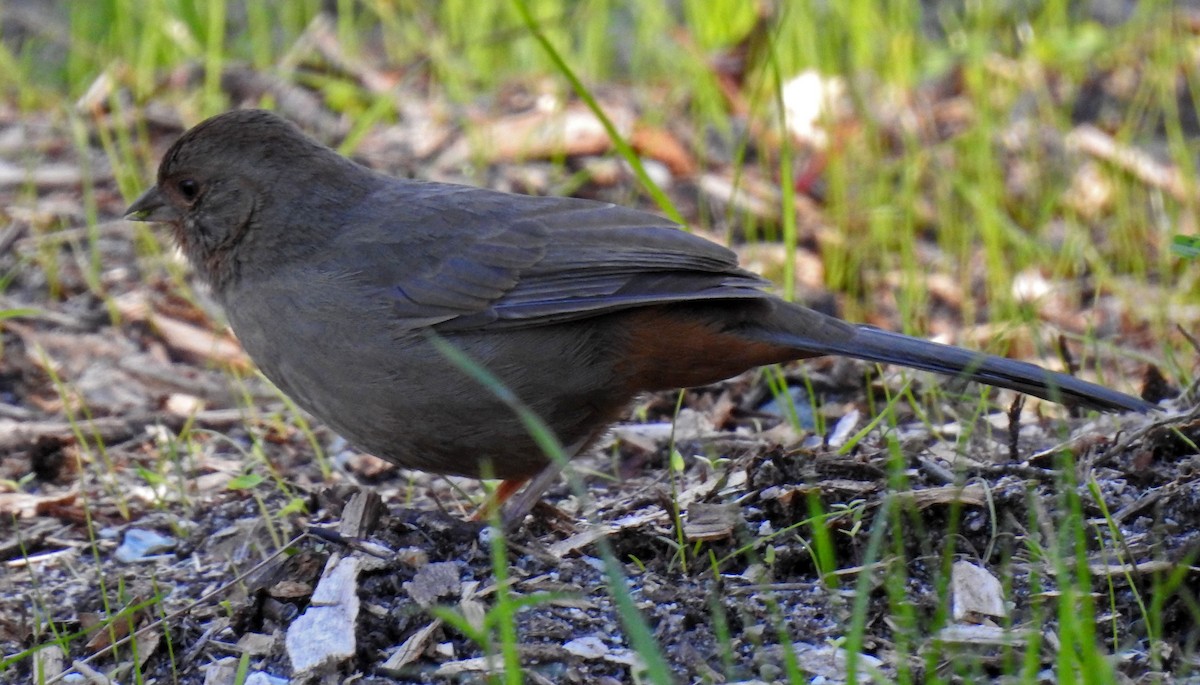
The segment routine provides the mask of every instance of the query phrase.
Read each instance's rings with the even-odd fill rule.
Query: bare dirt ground
[[[290,677],[304,657],[320,661],[327,682],[483,682],[494,667],[468,628],[494,619],[498,593],[521,599],[516,635],[529,683],[631,683],[643,660],[617,608],[596,540],[605,538],[622,566],[629,592],[678,682],[779,681],[794,672],[829,682],[845,679],[850,645],[860,668],[886,680],[985,677],[1027,662],[1034,674],[1055,663],[1064,586],[1088,572],[1096,620],[1090,629],[1128,682],[1194,678],[1200,673],[1200,572],[1196,569],[1200,520],[1200,424],[1180,388],[1130,361],[1112,366],[1109,375],[1173,410],[1164,416],[1077,416],[1031,399],[1015,422],[1003,410],[1013,398],[999,395],[997,411],[980,415],[979,393],[932,377],[829,359],[784,369],[802,410],[810,388],[821,400],[820,433],[799,431],[781,418],[760,372],[687,393],[676,422],[676,394],[644,398],[601,452],[576,462],[586,500],[560,484],[508,542],[507,582],[498,586],[486,527],[467,521],[481,490],[473,483],[402,472],[355,451],[317,424],[309,429],[249,367],[215,310],[173,252],[157,250],[146,229],[119,219],[125,205],[94,127],[125,125],[115,119],[91,120],[91,143],[82,156],[60,124],[0,111],[0,190],[1,310],[13,310],[0,328],[0,658],[57,642],[36,655],[9,661],[4,682],[29,682],[36,663],[50,675],[71,667],[108,673],[116,681],[202,683],[231,682],[239,658],[258,676]],[[573,174],[587,172],[575,194],[634,203],[632,176],[607,156],[589,114],[571,105],[550,115],[531,107],[535,94],[514,91],[485,112],[457,112],[413,94],[400,124],[372,130],[359,148],[362,161],[397,174],[473,182],[524,192],[553,192]],[[769,194],[730,193],[730,167],[699,167],[681,142],[696,134],[680,122],[676,128],[640,129],[639,150],[668,181],[668,192],[689,219],[770,210]],[[1038,315],[1067,328],[1085,307],[1124,346],[1154,355],[1157,348],[1106,295],[1079,283],[1052,283],[1059,296]],[[548,125],[546,117],[576,117],[581,137],[547,144],[566,167],[498,148],[474,157],[459,121],[498,133]],[[345,132],[343,123],[301,90],[283,112],[327,140]],[[819,199],[802,198],[802,264],[818,263],[822,232]],[[148,110],[152,145],[161,152],[181,130],[176,113],[157,103]],[[233,69],[225,81],[234,105],[281,86]],[[952,294],[939,299],[929,330],[956,331],[959,305]],[[774,270],[783,251],[761,245],[740,248],[750,268]],[[382,512],[345,514],[360,486],[380,493]],[[836,308],[815,276],[801,277],[802,293],[813,305]],[[873,322],[895,328],[895,309],[881,296]],[[856,436],[900,392],[909,392],[872,431]],[[617,89],[607,94],[617,115],[637,119]],[[856,615],[864,619],[861,645],[845,644]],[[485,177],[458,176],[470,161]],[[324,623],[297,629],[331,606]],[[133,549],[131,539],[149,534],[149,548]],[[1074,528],[1089,531],[1085,540],[1063,539]],[[938,249],[922,245],[937,273]]]

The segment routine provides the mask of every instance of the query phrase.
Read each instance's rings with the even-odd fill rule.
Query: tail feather
[[[1138,398],[1063,374],[1050,371],[1029,363],[1017,361],[915,338],[867,326],[855,326],[853,335],[831,341],[815,343],[812,339],[800,337],[789,342],[787,333],[774,341],[815,353],[846,356],[873,362],[899,365],[963,378],[994,386],[1013,390],[1063,404],[1075,405],[1107,411],[1124,411],[1147,412],[1155,406]]]

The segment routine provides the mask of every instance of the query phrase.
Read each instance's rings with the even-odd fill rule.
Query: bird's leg
[[[509,494],[512,499],[506,503],[501,513],[502,525],[507,530],[516,529],[532,509],[542,498],[546,490],[556,482],[562,470],[562,466],[555,462],[551,462],[532,478],[521,481],[505,481],[501,486],[513,484],[513,488]],[[517,491],[522,485],[526,486],[517,495]]]
[[[476,522],[488,520],[493,512],[500,508],[531,479],[529,478],[520,478],[516,479],[504,479],[471,516],[471,520]]]
[[[528,481],[524,488],[504,506],[502,513],[502,525],[507,530],[515,529],[542,497],[547,489],[557,480],[567,463],[593,443],[608,428],[605,427],[563,449],[563,459],[552,459],[544,468]],[[517,481],[505,481],[497,491],[497,495],[511,483],[516,483],[507,494],[511,497],[522,484]],[[573,476],[568,472],[568,478]],[[500,500],[497,505],[504,501]]]

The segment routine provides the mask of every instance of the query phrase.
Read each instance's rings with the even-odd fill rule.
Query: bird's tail
[[[1060,373],[1052,372],[1035,365],[920,339],[867,326],[853,326],[853,333],[814,344],[812,339],[798,336],[791,344],[800,349],[814,353],[846,356],[872,362],[900,365],[963,378],[994,386],[1013,390],[1063,404],[1081,406],[1107,411],[1127,411],[1146,412],[1155,406],[1141,399]],[[789,345],[787,333],[776,333],[772,342]]]

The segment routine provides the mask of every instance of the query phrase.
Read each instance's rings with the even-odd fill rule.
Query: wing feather
[[[359,216],[346,224],[356,228],[342,236],[337,249],[356,251],[363,269],[356,275],[392,298],[391,310],[402,327],[433,325],[442,330],[533,326],[590,317],[635,307],[701,300],[763,298],[769,282],[738,267],[734,252],[686,232],[660,216],[615,205],[570,198],[519,197],[483,189],[434,183],[398,182],[380,191],[393,195],[364,207],[407,208],[404,216]]]

